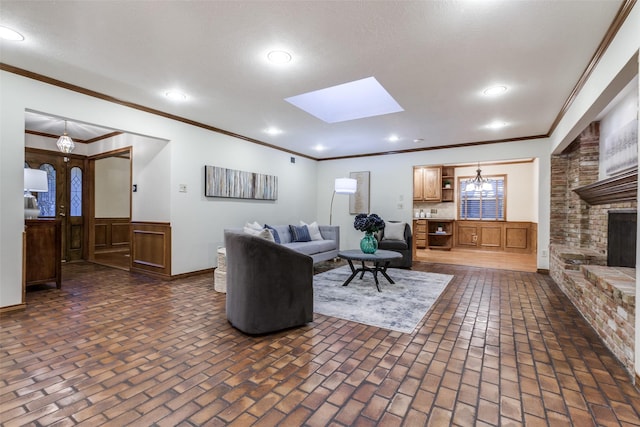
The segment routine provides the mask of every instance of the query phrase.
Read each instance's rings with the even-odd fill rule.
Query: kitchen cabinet
[[[497,251],[501,251],[523,253],[534,253],[537,249],[537,241],[536,239],[537,227],[536,223],[526,222],[492,221],[475,221],[464,220],[455,222],[455,247],[473,248]]]
[[[427,219],[418,219],[414,221],[413,231],[414,235],[413,238],[416,248],[422,249],[426,248],[427,242]]]
[[[413,201],[433,201],[437,202],[441,201],[442,189],[442,174],[441,167],[436,167],[414,166],[414,190]]]
[[[444,166],[441,168],[442,174],[442,179],[441,202],[453,202],[455,197],[455,167],[451,166]]]

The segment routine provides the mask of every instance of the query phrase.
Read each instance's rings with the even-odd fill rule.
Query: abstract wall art
[[[243,171],[213,166],[205,165],[205,196],[210,197],[247,199],[272,200],[277,200],[278,191],[278,181],[277,176]]]
[[[356,193],[350,195],[349,206],[349,210],[350,214],[369,213],[370,205],[369,201],[370,195],[370,171],[363,171],[361,172],[350,172],[350,178],[357,180],[357,188]]]

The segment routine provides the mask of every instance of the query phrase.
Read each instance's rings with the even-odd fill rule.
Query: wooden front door
[[[61,153],[35,149],[25,148],[25,160],[29,168],[47,170],[49,182],[49,193],[36,193],[41,211],[41,217],[57,218],[61,219],[62,233],[62,260],[73,261],[86,259],[85,229],[85,220],[86,180],[85,175],[86,161],[82,156],[65,155]]]

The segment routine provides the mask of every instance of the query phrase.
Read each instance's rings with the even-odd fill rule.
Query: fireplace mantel
[[[627,172],[587,185],[573,189],[580,197],[590,205],[612,204],[613,203],[637,200],[637,189],[638,169],[636,168]]]

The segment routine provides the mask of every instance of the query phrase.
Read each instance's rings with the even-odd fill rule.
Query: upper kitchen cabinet
[[[423,201],[440,202],[442,198],[442,171],[441,167],[425,166],[414,166],[414,180],[413,201]]]

